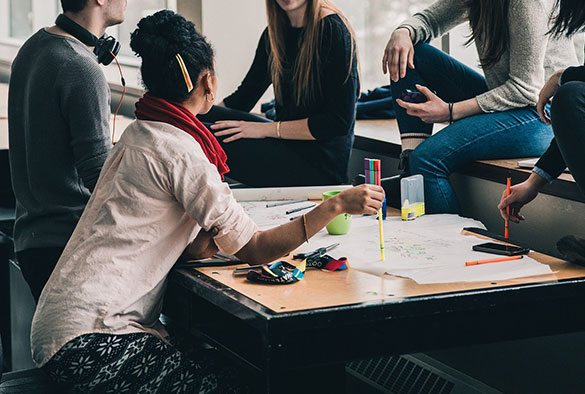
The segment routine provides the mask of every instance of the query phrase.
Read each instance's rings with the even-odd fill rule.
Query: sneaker
[[[580,265],[585,266],[585,239],[581,239],[574,237],[576,236],[566,236],[560,239],[557,243],[557,249],[566,260],[572,263]]]
[[[398,169],[403,171],[402,172],[401,176],[403,177],[407,177],[411,175],[410,172],[410,164],[409,162],[411,153],[414,151],[410,149],[407,149],[402,151],[399,157],[399,162]]]

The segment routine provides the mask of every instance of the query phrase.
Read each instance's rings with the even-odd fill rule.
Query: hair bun
[[[184,17],[169,10],[161,10],[150,16],[141,19],[136,30],[131,35],[130,47],[139,56],[143,58],[160,59],[167,59],[182,51],[187,43],[191,42],[192,34],[195,30],[193,24],[185,19]]]

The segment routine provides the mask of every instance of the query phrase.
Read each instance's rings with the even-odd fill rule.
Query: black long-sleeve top
[[[354,137],[353,132],[355,121],[355,106],[359,91],[359,81],[356,56],[351,57],[351,35],[339,15],[333,14],[321,19],[323,33],[319,49],[321,90],[317,95],[317,99],[308,105],[297,105],[294,94],[293,81],[293,70],[299,51],[303,28],[287,27],[285,35],[285,49],[284,74],[281,82],[283,101],[275,100],[276,118],[280,122],[308,118],[308,128],[316,141],[285,140],[290,147],[310,161],[325,174],[330,183],[346,183],[349,159]],[[242,83],[234,93],[224,99],[224,104],[228,107],[245,111],[251,110],[272,82],[269,63],[271,53],[267,28],[260,39],[252,65]]]
[[[566,168],[566,164],[555,139],[553,139],[548,149],[539,159],[535,166],[535,172],[544,177],[550,182],[558,177]],[[561,85],[571,81],[581,81],[585,82],[585,66],[568,67],[562,74],[560,82]]]

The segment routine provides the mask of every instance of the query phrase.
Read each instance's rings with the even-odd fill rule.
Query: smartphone
[[[425,95],[418,91],[417,90],[405,89],[402,93],[402,95],[401,99],[406,102],[413,103],[423,103],[427,101],[427,99]]]
[[[496,243],[489,242],[476,245],[473,245],[472,249],[475,251],[490,253],[494,254],[510,256],[527,254],[530,250],[525,248]]]

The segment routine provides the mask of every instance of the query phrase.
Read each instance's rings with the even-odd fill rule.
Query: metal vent
[[[496,394],[498,391],[435,360],[422,354],[393,356],[351,362],[347,364],[346,371],[351,375],[381,392],[388,394],[464,394],[483,393]]]

